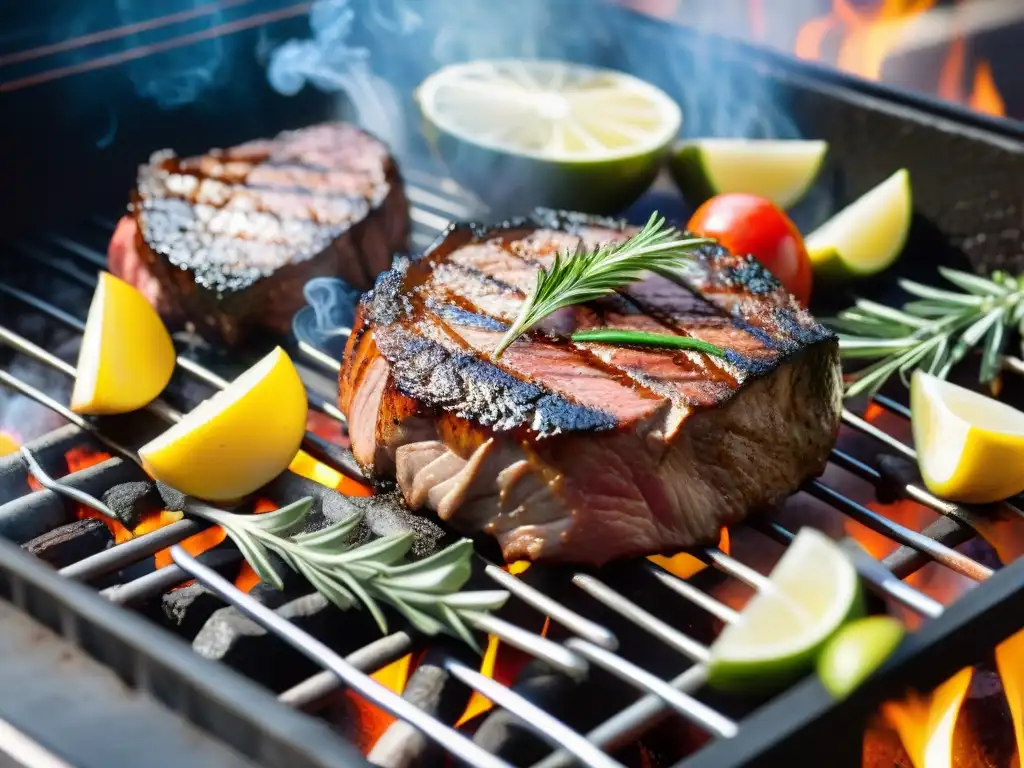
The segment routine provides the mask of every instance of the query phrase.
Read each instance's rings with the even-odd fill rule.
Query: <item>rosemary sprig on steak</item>
[[[559,309],[599,299],[626,285],[641,280],[645,272],[652,271],[675,279],[672,273],[690,260],[694,249],[714,241],[704,238],[683,238],[675,228],[665,226],[665,219],[655,211],[641,231],[626,241],[606,244],[589,250],[581,244],[572,252],[557,254],[551,268],[539,270],[534,290],[524,303],[517,318],[501,340],[493,354],[495,360],[518,338],[543,319]]]
[[[845,395],[874,394],[895,373],[906,383],[913,369],[920,368],[942,378],[972,350],[981,345],[980,383],[993,383],[1000,369],[1009,329],[1021,331],[1024,324],[1024,276],[1013,276],[997,270],[988,278],[940,266],[939,273],[960,291],[938,288],[903,279],[899,286],[916,298],[898,309],[862,299],[827,323],[840,332],[840,350],[842,359],[876,359],[874,363],[849,377]]]
[[[273,551],[290,567],[305,577],[316,590],[343,610],[361,603],[372,615],[382,632],[387,632],[387,622],[379,603],[391,605],[422,633],[434,635],[445,631],[479,650],[467,623],[470,615],[498,609],[509,596],[503,590],[461,591],[471,573],[472,543],[466,538],[422,560],[407,562],[405,557],[415,541],[412,533],[387,536],[354,548],[350,544],[361,517],[359,513],[314,532],[298,533],[312,507],[312,499],[305,498],[273,512],[260,515],[241,515],[203,505],[189,505],[188,511],[223,527],[260,579],[280,590],[284,586],[268,555]]]

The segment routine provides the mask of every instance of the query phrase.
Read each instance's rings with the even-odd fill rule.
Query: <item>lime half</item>
[[[888,616],[874,616],[852,622],[839,630],[826,645],[817,662],[818,674],[825,688],[837,699],[843,698],[854,690],[892,655],[906,634],[903,625],[897,620]]]
[[[531,60],[482,60],[445,67],[432,75],[418,87],[417,98],[427,125],[427,134],[457,180],[501,212],[526,213],[536,205],[612,214],[628,206],[651,184],[682,123],[679,106],[658,88],[624,73],[557,61]]]
[[[747,193],[765,198],[782,208],[788,208],[802,198],[817,176],[828,148],[825,141],[720,139],[700,139],[680,143],[676,148],[670,165],[673,176],[688,202],[696,207],[715,195],[725,193]]]
[[[747,603],[738,621],[726,627],[712,646],[709,667],[709,684],[722,689],[741,692],[754,692],[772,690],[787,684],[812,668],[823,645],[846,621],[863,612],[859,580],[853,565],[836,543],[817,530],[805,527],[799,532],[769,576],[770,587],[764,588]]]
[[[816,275],[828,278],[838,278],[874,275],[889,267],[899,256],[905,245],[910,228],[913,206],[909,172],[901,169],[835,215],[831,219],[804,239]]]

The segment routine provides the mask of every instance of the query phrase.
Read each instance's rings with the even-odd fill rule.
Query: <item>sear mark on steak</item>
[[[170,151],[157,152],[140,170],[129,213],[118,225],[107,252],[111,272],[139,288],[171,326],[192,323],[206,338],[234,345],[259,328],[286,335],[295,312],[304,305],[302,288],[311,277],[335,275],[361,291],[371,287],[377,275],[389,267],[394,253],[406,250],[409,230],[408,208],[397,167],[382,143],[351,124],[333,123],[287,132],[271,140],[260,140],[190,158],[180,158]]]
[[[653,275],[606,298],[564,310],[511,345],[497,363],[490,355],[535,282],[536,272],[563,249],[626,238],[632,231],[617,222],[543,211],[534,217],[489,229],[470,224],[453,227],[422,258],[398,262],[362,300],[340,374],[339,404],[348,417],[353,453],[368,474],[382,481],[395,481],[410,507],[429,510],[463,533],[486,532],[497,539],[506,559],[554,560],[600,565],[616,558],[674,552],[685,546],[716,542],[720,528],[781,501],[824,468],[839,429],[842,386],[836,337],[797,305],[770,273],[753,260],[706,245],[678,283]],[[575,329],[632,329],[691,336],[729,349],[725,360],[694,351],[572,342],[568,337]]]

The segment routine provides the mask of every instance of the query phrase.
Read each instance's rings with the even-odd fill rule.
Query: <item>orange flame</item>
[[[1006,109],[1005,102],[995,82],[990,63],[983,60],[978,63],[975,70],[973,87],[967,103],[977,111],[996,116],[1006,116]]]
[[[1018,755],[1024,757],[1024,629],[1009,638],[996,647],[995,655],[997,668],[1009,707],[1014,727]]]
[[[921,697],[913,694],[902,702],[890,702],[882,705],[882,713],[897,731],[915,768],[952,768],[953,734],[957,718],[974,674],[972,668],[965,668],[941,685],[929,697]]]
[[[938,0],[881,0],[869,9],[855,4],[850,0],[832,0],[831,11],[808,22],[798,31],[793,50],[799,58],[811,60],[827,60],[826,43],[834,34],[839,37],[834,63],[841,70],[871,80],[882,80],[884,63],[902,42],[920,16],[934,7]],[[951,44],[939,74],[936,93],[943,98],[970,106],[978,111],[994,115],[1005,115],[1005,103],[996,85],[989,63],[984,59],[975,61],[971,78],[973,85],[969,94],[964,92],[967,53],[964,39],[960,35]]]
[[[503,647],[497,637],[489,636],[479,671],[483,675],[511,685],[522,666],[524,661],[518,657],[518,650]],[[491,709],[494,704],[488,699],[474,690],[464,712],[456,724],[460,725]],[[518,561],[507,566],[506,570],[514,575],[522,574],[531,564],[526,561]],[[546,637],[548,623],[546,619],[540,633]]]

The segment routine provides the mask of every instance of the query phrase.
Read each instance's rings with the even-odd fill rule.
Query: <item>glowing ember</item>
[[[21,442],[14,436],[4,432],[0,432],[0,458],[18,451]]]
[[[1013,723],[1018,755],[1024,757],[1024,629],[997,646],[995,653],[997,668],[1011,713]]]
[[[336,490],[344,495],[353,496],[368,496],[372,494],[372,489],[346,477],[337,471],[316,460],[301,450],[288,468],[294,473],[325,486]]]
[[[358,694],[347,690],[346,695],[353,706],[359,724],[356,736],[358,746],[364,753],[368,753],[375,743],[395,720],[393,716],[365,700]],[[393,692],[401,695],[412,669],[412,654],[407,655],[384,667],[371,675],[373,679]]]
[[[651,561],[680,578],[687,579],[704,569],[706,565],[703,561],[687,553],[683,552],[669,557],[655,555],[647,558]],[[718,548],[727,554],[730,554],[730,543],[729,534],[727,528],[722,528]]]
[[[1024,519],[1017,513],[997,508],[986,511],[985,516],[979,516],[976,526],[976,530],[995,551],[997,556],[1001,563],[1006,564],[1012,563],[1018,558],[1024,555]]]
[[[480,667],[480,673],[506,684],[511,684],[525,663],[525,659],[517,658],[519,652],[514,649],[502,647],[497,637],[489,636],[488,641]],[[474,690],[463,714],[456,723],[460,725],[491,709],[494,704],[488,699]],[[519,561],[507,566],[506,570],[515,575],[523,573],[531,564],[526,561]],[[546,619],[541,632],[542,636],[546,635],[548,624]],[[499,665],[499,651],[502,657]]]
[[[915,768],[952,768],[953,733],[957,718],[971,682],[973,669],[965,668],[937,688],[930,696],[924,698],[914,695],[899,703],[892,702],[882,705],[882,713],[897,731]]]
[[[871,80],[881,80],[885,61],[896,51],[922,15],[937,5],[937,0],[882,0],[868,7],[850,0],[832,0],[832,11],[805,23],[796,37],[794,51],[798,57],[813,60],[826,60],[825,43],[834,35],[839,37],[838,49],[834,58],[834,65],[847,72]],[[966,104],[979,111],[995,115],[1005,115],[1005,105],[996,85],[988,62],[982,59],[974,63],[972,74],[973,86],[969,93],[964,93],[967,71],[966,48],[963,36],[951,43],[939,75],[937,94],[949,100]]]
[[[103,451],[99,451],[87,446],[80,446],[69,449],[65,454],[65,460],[67,468],[66,474],[70,474],[87,469],[111,458],[111,454]],[[104,515],[84,505],[76,505],[75,515],[77,519],[94,518],[101,520],[108,527],[115,539],[115,543],[119,544],[132,538],[133,534],[117,521],[108,518]],[[30,474],[27,479],[29,487],[34,491],[43,489],[40,483]]]
[[[195,557],[221,544],[227,538],[224,530],[218,526],[213,526],[182,541],[180,545],[186,552]],[[164,549],[154,554],[155,567],[159,569],[170,565],[172,561],[169,549]],[[170,516],[177,515],[179,520],[182,513],[175,513],[161,512],[160,519],[168,521],[156,526],[156,528],[173,521]]]

